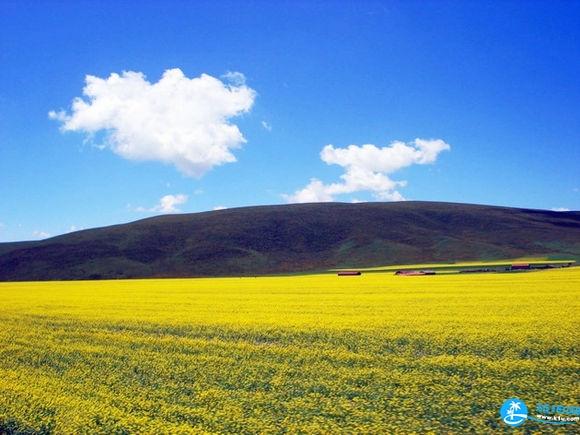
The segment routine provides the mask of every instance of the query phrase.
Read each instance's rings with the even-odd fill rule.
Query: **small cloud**
[[[246,82],[246,78],[244,74],[240,72],[234,71],[229,71],[220,77],[229,83],[235,86],[245,86]]]
[[[101,131],[105,138],[101,146],[128,160],[139,161],[154,161],[174,165],[183,175],[199,178],[214,167],[237,161],[232,151],[242,146],[246,141],[238,127],[230,120],[251,110],[257,93],[245,85],[245,78],[242,73],[232,72],[225,74],[229,84],[207,74],[189,79],[179,68],[166,70],[158,82],[150,83],[142,72],[127,71],[104,78],[89,75],[85,77],[84,97],[78,97],[73,100],[70,114],[63,110],[49,112],[49,118],[61,123],[61,130],[85,133],[89,141]]]
[[[332,190],[333,190],[333,186],[327,186],[319,180],[315,178],[312,178],[308,185],[290,195],[284,194],[282,195],[285,200],[290,203],[326,202],[331,202],[334,198]],[[338,186],[335,183],[334,186]]]
[[[47,232],[43,231],[35,230],[32,234],[35,239],[45,239],[51,237],[51,234]]]
[[[270,132],[272,131],[272,127],[269,123],[265,121],[261,121],[261,124],[264,129]]]
[[[407,185],[407,181],[396,181],[389,178],[391,174],[403,168],[416,164],[421,165],[434,163],[440,153],[450,149],[450,145],[439,139],[417,139],[409,143],[395,141],[386,147],[378,147],[372,144],[366,144],[361,146],[351,145],[346,148],[336,148],[332,145],[325,146],[320,153],[321,160],[330,165],[335,164],[344,168],[344,173],[340,177],[342,181],[326,184],[315,178],[311,179],[308,185],[292,194],[282,196],[289,202],[293,203],[334,201],[337,195],[350,194],[357,192],[371,192],[376,199],[386,201],[404,201],[405,199],[398,189]]]
[[[68,229],[67,233],[73,232],[80,231],[84,229],[84,227],[78,227],[75,225],[71,225]]]
[[[157,211],[163,213],[177,213],[181,211],[177,206],[187,203],[188,196],[183,194],[178,194],[176,195],[166,195],[161,198],[159,204],[153,208],[153,211]]]
[[[228,208],[229,207],[221,206],[223,205],[218,205],[213,208],[213,211],[224,210]]]
[[[154,212],[166,214],[171,213],[180,213],[181,211],[177,206],[181,205],[186,203],[188,199],[187,195],[182,194],[170,195],[172,194],[163,196],[160,200],[158,204],[151,208],[139,207],[136,208],[135,211],[142,212]]]
[[[567,212],[571,210],[569,208],[561,207],[555,207],[557,208],[552,208],[551,211],[560,212]]]

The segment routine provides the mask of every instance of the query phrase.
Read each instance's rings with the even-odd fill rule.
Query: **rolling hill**
[[[463,204],[408,201],[388,203],[323,203],[246,207],[199,213],[158,216],[130,223],[75,232],[36,242],[0,243],[0,280],[113,279],[118,278],[258,275],[310,271],[339,267],[367,267],[379,265],[502,259],[526,256],[580,259],[580,212],[561,212]]]

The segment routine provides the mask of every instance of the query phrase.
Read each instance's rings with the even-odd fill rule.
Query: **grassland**
[[[459,275],[408,277],[377,274],[340,278],[329,274],[291,277],[22,283],[1,283],[0,291],[0,433],[193,433],[216,432],[245,433],[410,433],[572,432],[579,427],[552,427],[529,421],[520,429],[507,429],[499,419],[498,410],[503,400],[517,395],[532,409],[538,402],[577,406],[580,395],[578,349],[580,267],[518,274]]]
[[[389,265],[364,268],[332,269],[328,272],[335,272],[341,270],[349,270],[354,269],[368,273],[393,272],[399,270],[429,269],[431,270],[455,272],[466,269],[475,268],[483,268],[481,267],[492,268],[507,267],[515,263],[526,263],[532,266],[543,265],[549,265],[553,267],[560,267],[571,264],[575,265],[575,260],[552,260],[545,257],[541,258],[535,257],[521,257],[523,258],[501,260],[482,262],[476,262],[472,261],[447,263],[433,263],[406,265]]]

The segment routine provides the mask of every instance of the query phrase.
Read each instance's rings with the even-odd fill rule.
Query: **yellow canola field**
[[[519,396],[532,412],[538,402],[577,406],[580,398],[578,346],[580,267],[527,273],[404,277],[377,273],[354,277],[323,275],[282,277],[22,283],[0,283],[0,433],[362,433],[474,433],[575,432],[579,425],[556,427],[530,421],[515,430],[501,423],[498,410],[505,399]]]

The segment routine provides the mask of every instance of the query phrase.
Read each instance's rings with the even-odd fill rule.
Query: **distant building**
[[[339,276],[357,276],[361,275],[361,272],[359,271],[340,271],[336,274]]]
[[[463,269],[458,272],[460,273],[486,273],[494,271],[494,270],[487,268],[484,268],[480,269]]]
[[[416,276],[431,275],[435,275],[436,273],[435,271],[427,270],[399,270],[395,272],[395,275],[404,276]]]
[[[568,267],[572,266],[573,262],[562,262],[558,263],[544,263],[530,264],[530,269],[550,269]]]
[[[515,264],[512,264],[510,268],[510,270],[514,271],[519,270],[529,270],[530,268],[530,264],[528,263],[519,263]]]

